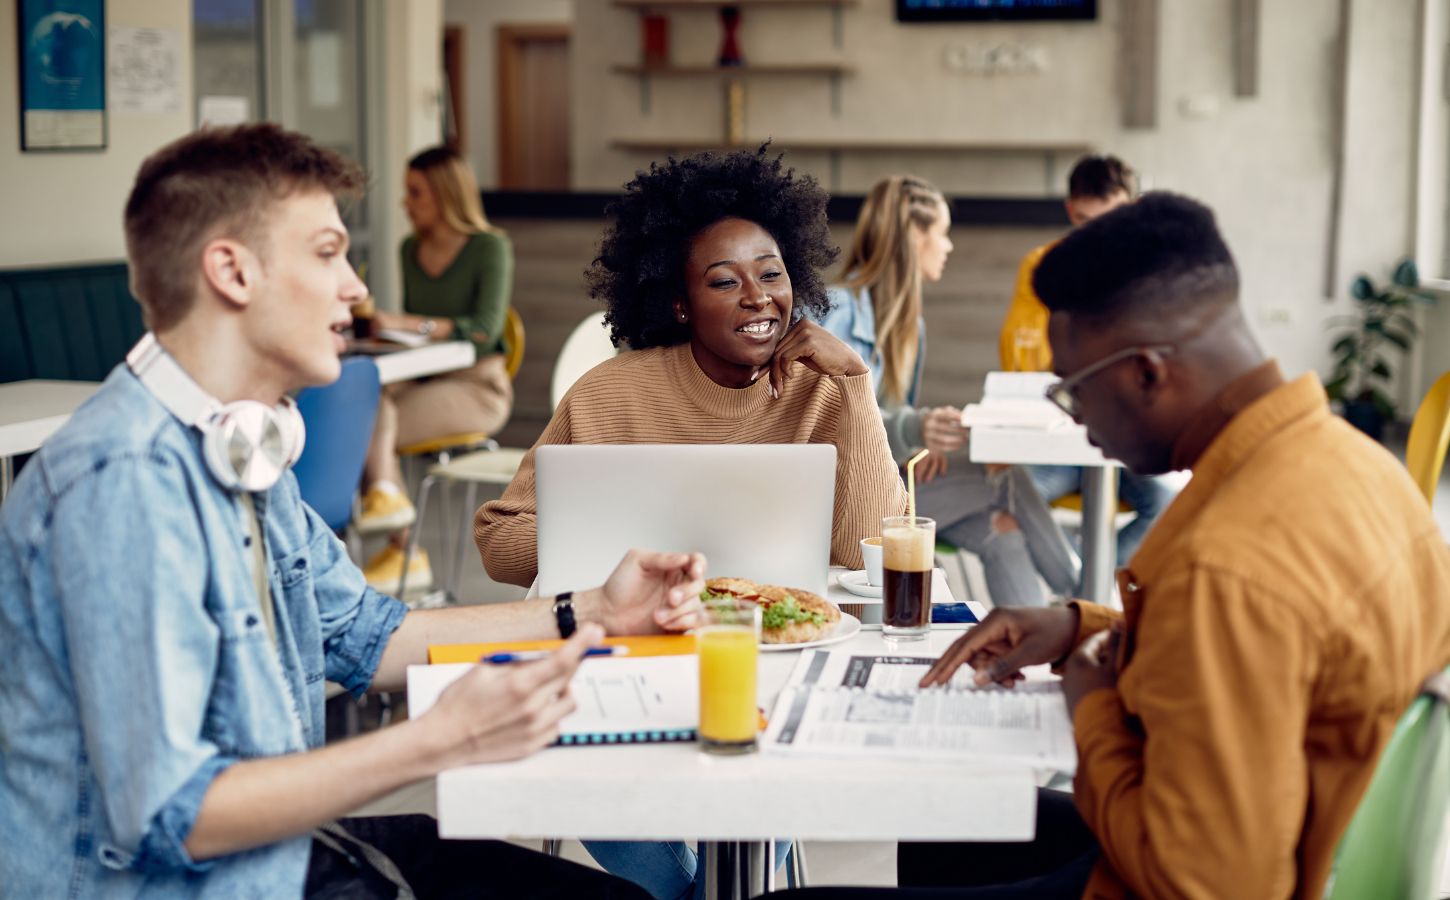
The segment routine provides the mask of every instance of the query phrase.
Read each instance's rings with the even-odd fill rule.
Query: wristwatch
[[[437,327],[437,322],[430,318],[421,321],[417,328],[418,333],[424,336],[431,336]]]
[[[572,636],[576,630],[577,626],[575,617],[571,591],[565,591],[557,595],[552,608],[561,637],[566,639]]]

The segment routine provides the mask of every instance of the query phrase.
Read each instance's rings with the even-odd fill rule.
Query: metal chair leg
[[[809,883],[805,856],[802,841],[793,841],[790,856],[789,873],[792,887],[806,887]]]
[[[545,839],[543,842],[542,850],[547,856],[556,857],[560,856],[562,840],[558,839]]]
[[[404,600],[409,565],[417,547],[421,532],[429,494],[437,480],[436,476],[430,475],[423,479],[419,491],[419,501],[417,507],[417,515],[411,531],[404,555],[397,593],[398,599]]]
[[[453,557],[449,580],[445,588],[450,596],[457,599],[461,575],[462,561],[472,543],[470,539],[472,532],[472,513],[476,511],[477,493],[477,482],[470,481],[466,490],[464,512],[471,516],[468,521],[459,525],[460,533],[457,540],[453,542]]]

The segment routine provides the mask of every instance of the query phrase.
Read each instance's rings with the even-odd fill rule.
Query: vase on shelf
[[[723,38],[718,63],[721,67],[736,67],[744,65],[744,59],[740,49],[738,37],[738,29],[741,16],[740,9],[734,6],[726,6],[721,8],[720,12],[723,34]]]
[[[641,16],[642,64],[647,68],[661,68],[667,66],[669,61],[669,19],[664,15],[653,12]]]

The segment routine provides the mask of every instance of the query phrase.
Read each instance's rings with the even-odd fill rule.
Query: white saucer
[[[862,597],[878,599],[882,597],[882,590],[881,586],[870,585],[867,581],[867,576],[865,570],[856,570],[840,573],[837,577],[837,584],[850,593]]]

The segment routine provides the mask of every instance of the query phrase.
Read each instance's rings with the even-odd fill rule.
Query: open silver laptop
[[[828,576],[836,462],[835,446],[826,444],[746,445],[546,445],[536,449],[538,590],[544,596],[601,585],[629,548],[703,552],[708,560],[707,577],[731,576],[804,589],[825,596]]]

